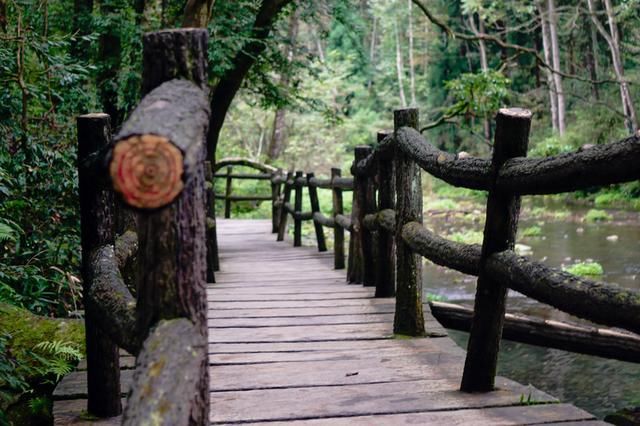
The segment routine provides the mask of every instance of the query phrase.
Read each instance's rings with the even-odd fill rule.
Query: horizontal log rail
[[[640,358],[640,336],[619,331],[586,326],[557,321],[506,313],[502,338],[513,341],[590,355],[630,362],[637,362]],[[473,315],[473,309],[456,304],[437,302],[429,302],[431,313],[444,327],[469,332]]]
[[[272,195],[219,195],[215,194],[214,198],[220,200],[227,200],[235,202],[258,201],[272,201]]]
[[[273,174],[279,171],[275,167],[245,158],[235,157],[228,157],[219,160],[215,164],[213,168],[213,172],[214,174],[220,170],[227,167],[232,166],[242,166],[251,168],[262,172],[265,174]]]
[[[245,174],[240,173],[236,174],[232,174],[231,177],[232,179],[247,180],[272,180],[272,174],[265,174],[267,173],[259,174]],[[225,174],[216,173],[213,178],[225,178],[228,176]]]

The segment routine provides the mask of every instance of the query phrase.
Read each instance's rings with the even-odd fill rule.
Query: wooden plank
[[[303,420],[288,422],[269,422],[268,426],[330,426],[338,424],[349,426],[368,426],[372,425],[381,426],[414,425],[440,425],[457,426],[462,425],[485,426],[511,426],[527,424],[557,424],[554,422],[564,422],[560,425],[573,424],[566,421],[581,422],[592,420],[593,416],[588,413],[569,404],[540,404],[542,405],[495,407],[449,411],[420,412],[416,413],[332,418]],[[246,424],[255,426],[267,424],[262,422]],[[579,423],[580,424],[598,424],[597,422]]]
[[[74,399],[76,400],[54,401],[53,406],[52,414],[54,418],[54,426],[121,426],[122,416],[118,416],[104,419],[98,419],[86,416],[87,404],[87,399]],[[122,399],[123,408],[126,403],[126,399]]]
[[[210,420],[215,424],[239,422],[278,421],[380,414],[388,414],[519,405],[521,396],[528,388],[498,378],[497,382],[501,389],[496,391],[482,394],[473,394],[458,392],[458,382],[445,383],[435,383],[430,380],[406,382],[333,386],[245,391],[217,392],[211,393],[211,403],[215,409],[210,412]],[[535,394],[536,402],[550,402],[556,400],[543,393]],[[265,401],[270,402],[267,410],[264,406]]]
[[[252,328],[256,328],[286,326],[313,326],[317,325],[348,324],[361,324],[388,323],[393,321],[393,314],[387,314],[349,315],[317,316],[271,317],[257,319],[255,318],[225,318],[209,319],[208,324],[210,328],[227,328],[231,327]]]
[[[265,301],[243,302],[208,302],[209,310],[227,310],[234,309],[238,310],[267,309],[276,308],[280,309],[313,308],[324,308],[350,306],[359,306],[366,307],[380,305],[388,305],[393,302],[393,299],[347,299],[343,300],[319,301]]]
[[[227,292],[226,294],[218,293],[209,293],[207,296],[207,301],[216,303],[221,302],[237,302],[244,303],[248,302],[287,301],[301,301],[306,302],[329,301],[353,300],[368,301],[372,298],[370,294],[366,293],[345,293],[337,294],[333,293],[307,294],[298,294],[294,293],[288,294],[262,294],[258,295],[254,294],[231,293]]]
[[[378,339],[382,337],[394,335],[392,324],[371,324],[366,327],[359,325],[346,324],[348,325],[327,325],[280,327],[266,327],[257,329],[243,328],[225,328],[209,330],[209,343],[231,343],[286,342],[319,341],[355,340]]]
[[[394,305],[386,304],[387,305],[367,306],[353,306],[331,307],[308,309],[304,307],[276,309],[275,308],[253,309],[230,309],[222,310],[210,309],[208,315],[210,319],[215,318],[252,318],[275,317],[307,316],[348,315],[394,313]]]

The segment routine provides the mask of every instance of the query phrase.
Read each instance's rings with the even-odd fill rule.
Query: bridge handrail
[[[384,287],[395,278],[397,283],[395,331],[413,335],[422,334],[422,306],[420,285],[421,261],[416,256],[425,257],[437,264],[479,277],[480,286],[484,288],[476,297],[476,307],[462,389],[468,391],[491,390],[495,374],[495,363],[504,315],[505,291],[509,288],[569,314],[605,325],[622,328],[640,334],[640,291],[620,288],[616,285],[577,277],[518,255],[512,251],[519,212],[519,196],[525,194],[552,194],[614,183],[628,182],[640,178],[640,134],[605,145],[583,147],[576,152],[544,158],[525,158],[531,115],[528,111],[520,109],[503,109],[498,113],[494,153],[491,159],[474,158],[465,153],[452,154],[431,146],[419,132],[417,109],[396,110],[394,117],[394,134],[379,133],[376,148],[357,147],[351,172],[354,176],[354,211],[349,218],[339,213],[330,220],[320,214],[314,215],[316,222],[351,231],[351,239],[360,240],[360,247],[375,247],[375,250],[349,251],[360,271],[351,272],[365,285],[376,285],[376,294],[393,295]],[[489,192],[485,237],[482,245],[469,245],[447,240],[423,227],[420,174],[417,167],[453,185]],[[588,353],[597,353],[624,360],[629,359],[629,353],[640,353],[639,335],[623,335],[625,353],[618,353],[586,338],[586,333],[576,331],[571,349]],[[547,345],[566,348],[558,336],[577,327],[572,325],[545,324]],[[434,308],[441,320],[452,311]],[[539,336],[529,338],[534,344],[541,341]]]

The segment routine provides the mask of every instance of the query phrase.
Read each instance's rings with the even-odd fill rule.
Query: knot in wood
[[[155,209],[171,203],[180,193],[184,186],[182,178],[183,172],[183,153],[165,137],[149,134],[139,136],[132,136],[117,142],[114,148],[109,170],[115,191],[119,192],[126,203],[133,207],[144,209]]]

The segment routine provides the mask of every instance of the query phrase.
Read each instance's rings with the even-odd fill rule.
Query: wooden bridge
[[[640,293],[558,271],[513,252],[521,195],[563,192],[640,179],[640,136],[546,159],[525,159],[532,113],[521,109],[502,109],[497,116],[494,148],[491,160],[446,153],[429,144],[420,134],[417,108],[394,111],[394,132],[379,134],[376,147],[357,147],[350,178],[333,169],[330,178],[281,171],[243,159],[221,160],[212,168],[205,160],[205,138],[209,116],[206,88],[206,30],[186,29],[146,34],[144,41],[143,99],[112,141],[108,115],[90,114],[77,119],[87,367],[67,376],[54,392],[56,424],[99,423],[187,425],[280,422],[319,424],[544,424],[598,423],[591,415],[530,387],[495,376],[500,340],[504,336],[560,348],[638,362],[640,349]],[[468,245],[445,240],[422,225],[421,170],[455,185],[489,192],[483,245]],[[479,277],[474,310],[447,316],[442,306],[423,303],[422,258]],[[525,321],[505,315],[508,288],[572,314],[622,331]],[[272,200],[272,221],[215,220],[214,176],[226,178],[225,215],[230,216],[231,202]],[[269,181],[271,195],[232,194],[233,178]],[[467,354],[456,347],[431,313],[458,328],[471,330]],[[302,222],[312,221],[318,248],[302,247]],[[321,188],[333,191],[332,215],[323,214],[317,193]],[[219,173],[225,166],[246,166],[260,170],[259,175]],[[329,254],[323,228],[333,229],[333,254]],[[344,211],[343,191],[353,191],[351,212]],[[293,218],[293,248],[285,243],[289,218]],[[310,196],[311,211],[303,211],[303,189]],[[345,253],[346,232],[349,236],[348,257]]]
[[[394,298],[374,298],[374,288],[346,284],[343,271],[333,270],[333,255],[320,253],[311,247],[294,248],[272,238],[270,221],[248,220],[222,220],[218,224],[222,272],[217,275],[217,283],[207,285],[208,306],[211,424],[257,423],[274,424],[289,422],[312,425],[337,424],[363,425],[437,424],[509,425],[578,422],[585,425],[600,424],[591,415],[571,405],[559,403],[552,397],[530,386],[524,386],[504,378],[497,378],[497,390],[489,393],[470,394],[458,391],[465,353],[446,335],[445,330],[426,312],[425,321],[431,337],[414,339],[393,338]],[[85,370],[66,377],[56,390],[55,424],[84,424],[82,413],[87,405]],[[122,398],[126,396],[130,386],[134,359],[122,355]],[[120,416],[91,423],[99,424],[120,424]]]

